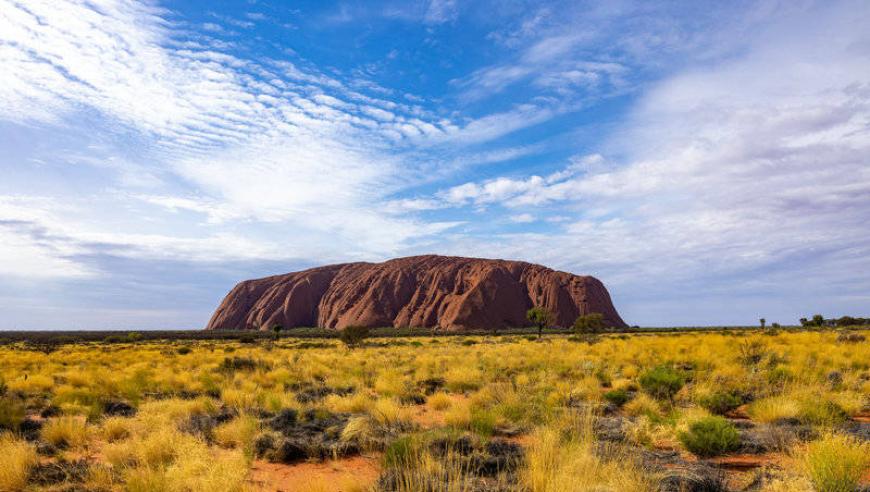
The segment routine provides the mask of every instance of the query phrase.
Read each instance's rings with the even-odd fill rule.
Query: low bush
[[[727,392],[719,391],[703,395],[698,398],[698,404],[715,414],[722,415],[738,407],[743,403],[743,399],[738,395],[733,392]]]
[[[476,434],[486,437],[490,437],[494,433],[498,420],[496,415],[492,411],[483,409],[472,409],[469,425],[469,429]]]
[[[835,402],[824,399],[818,400],[809,400],[802,402],[798,416],[801,422],[812,425],[827,426],[832,426],[845,422],[848,418],[847,412]]]
[[[642,389],[648,394],[659,399],[670,399],[685,385],[685,380],[682,374],[671,367],[665,366],[660,366],[647,371],[640,375],[638,381]]]
[[[733,425],[724,418],[717,416],[713,416],[700,419],[690,424],[687,431],[678,433],[678,438],[687,450],[701,457],[710,457],[736,450],[740,444],[740,435]]]
[[[623,406],[626,403],[631,400],[632,396],[629,392],[624,389],[616,389],[605,392],[603,396],[605,400],[619,407]]]
[[[818,492],[850,492],[858,490],[858,485],[864,472],[870,464],[870,443],[859,441],[852,437],[830,434],[817,441],[811,443],[807,446],[804,458],[804,463],[808,476]]]
[[[218,369],[224,372],[247,371],[252,371],[265,366],[261,362],[254,359],[242,357],[233,357],[231,358],[227,357],[221,363]]]

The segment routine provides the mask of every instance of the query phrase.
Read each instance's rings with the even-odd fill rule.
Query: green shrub
[[[362,326],[348,326],[341,330],[340,335],[341,341],[347,346],[351,348],[358,346],[369,336],[369,328]]]
[[[611,390],[604,393],[604,398],[609,402],[619,407],[620,407],[626,403],[631,399],[631,395],[627,391],[623,389],[614,389],[616,390]]]
[[[487,437],[491,436],[494,433],[497,421],[497,418],[494,412],[480,409],[472,410],[471,418],[469,426],[472,431],[482,436]]]
[[[704,395],[698,399],[698,404],[715,414],[722,415],[738,407],[743,403],[743,398],[732,392],[715,392],[708,395]]]
[[[604,330],[605,327],[603,314],[599,313],[589,313],[578,317],[574,322],[573,329],[577,334],[591,334],[598,333]]]
[[[268,367],[262,362],[251,358],[243,357],[226,357],[221,363],[218,370],[231,373],[237,371],[253,371],[258,369]]]
[[[678,438],[687,450],[700,457],[710,457],[736,450],[740,444],[740,435],[733,425],[724,418],[719,416],[714,416],[701,419],[690,424],[688,431],[678,433]]]
[[[794,380],[794,374],[787,368],[783,366],[776,366],[768,371],[767,376],[768,383],[774,386],[782,386]]]
[[[655,398],[664,399],[670,399],[684,386],[685,380],[682,374],[672,368],[665,366],[659,366],[640,375],[638,381],[644,391]]]

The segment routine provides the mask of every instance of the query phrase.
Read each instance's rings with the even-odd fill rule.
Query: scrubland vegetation
[[[354,339],[347,345],[338,340],[262,339],[249,343],[223,340],[189,341],[136,340],[69,344],[42,351],[22,343],[0,347],[0,491],[27,490],[238,491],[278,488],[252,472],[262,462],[290,467],[363,455],[377,459],[379,479],[371,483],[342,484],[343,490],[427,491],[691,491],[730,490],[846,492],[868,486],[870,458],[870,346],[860,332],[781,331],[677,334],[526,335]],[[330,490],[329,485],[307,483],[282,484],[283,490]],[[596,320],[589,320],[578,332],[595,332]]]

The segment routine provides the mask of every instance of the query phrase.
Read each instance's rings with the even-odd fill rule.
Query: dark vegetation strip
[[[289,339],[336,339],[340,336],[337,330],[318,328],[294,328],[281,330],[278,334],[268,331],[240,331],[172,330],[136,331],[114,330],[92,331],[0,331],[0,345],[24,342],[39,344],[59,344],[92,342],[123,343],[146,341],[170,341],[175,340],[208,341],[206,340],[253,342],[260,340]],[[497,330],[473,330],[457,332],[441,332],[428,329],[414,329],[378,328],[370,330],[368,338],[451,336],[532,335],[538,332],[533,327]],[[731,332],[743,332],[776,333],[773,329],[761,330],[758,326],[701,326],[697,327],[635,327],[614,331],[607,331],[601,334],[637,334]],[[787,326],[779,328],[783,331],[825,331],[831,328]],[[545,329],[544,334],[570,334],[574,332],[569,329]],[[850,330],[863,330],[870,329],[870,325],[839,328]]]

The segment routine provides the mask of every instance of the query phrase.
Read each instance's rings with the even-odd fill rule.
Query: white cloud
[[[365,95],[335,78],[285,60],[257,63],[214,50],[180,42],[160,9],[128,0],[104,1],[98,9],[87,3],[29,2],[26,7],[6,0],[0,10],[0,48],[5,67],[0,76],[0,102],[7,111],[3,118],[25,124],[71,125],[83,109],[99,111],[111,127],[119,123],[142,137],[154,157],[150,170],[122,161],[114,166],[129,178],[120,185],[144,188],[132,196],[169,212],[188,211],[205,215],[208,225],[224,225],[232,221],[282,224],[312,238],[310,242],[327,241],[333,249],[349,243],[358,254],[399,250],[407,243],[453,226],[453,222],[425,223],[411,217],[396,217],[390,212],[387,197],[417,178],[414,166],[398,165],[395,145],[443,138],[445,130],[456,131],[448,120],[426,121],[428,115],[414,107]],[[223,241],[240,246],[226,250],[247,258],[254,254],[270,257],[285,257],[267,242],[254,247],[219,233],[195,242],[179,232],[176,237],[115,230],[103,235],[83,217],[78,224],[100,243],[130,246],[127,251],[149,255],[162,248],[189,256],[200,246],[202,258],[216,258],[215,246]],[[165,186],[155,175],[183,183],[185,191],[148,192],[143,189]],[[63,235],[72,241],[85,240],[82,234],[63,229]],[[378,85],[355,79],[353,86],[380,90]],[[85,156],[79,160],[95,166],[108,166],[103,161]],[[442,5],[440,14],[448,15],[451,5]],[[317,247],[304,248],[316,255]]]
[[[535,216],[529,213],[524,213],[522,214],[513,215],[509,217],[510,221],[516,223],[531,223],[537,220]]]
[[[458,0],[431,0],[424,15],[424,22],[431,24],[438,24],[455,20],[458,15]]]
[[[437,194],[450,205],[504,205],[514,218],[517,208],[576,208],[579,217],[551,235],[505,235],[485,246],[503,256],[520,257],[530,252],[540,261],[576,268],[604,272],[614,283],[720,277],[759,270],[773,270],[793,258],[805,258],[789,268],[793,283],[812,268],[822,281],[855,280],[856,271],[870,271],[870,263],[846,252],[870,250],[870,161],[870,41],[865,27],[870,21],[869,10],[848,2],[835,8],[797,12],[779,19],[757,36],[747,53],[726,63],[697,67],[664,80],[648,93],[606,148],[629,158],[618,168],[596,156],[547,176],[503,177],[462,184]],[[469,239],[471,251],[484,247]]]

